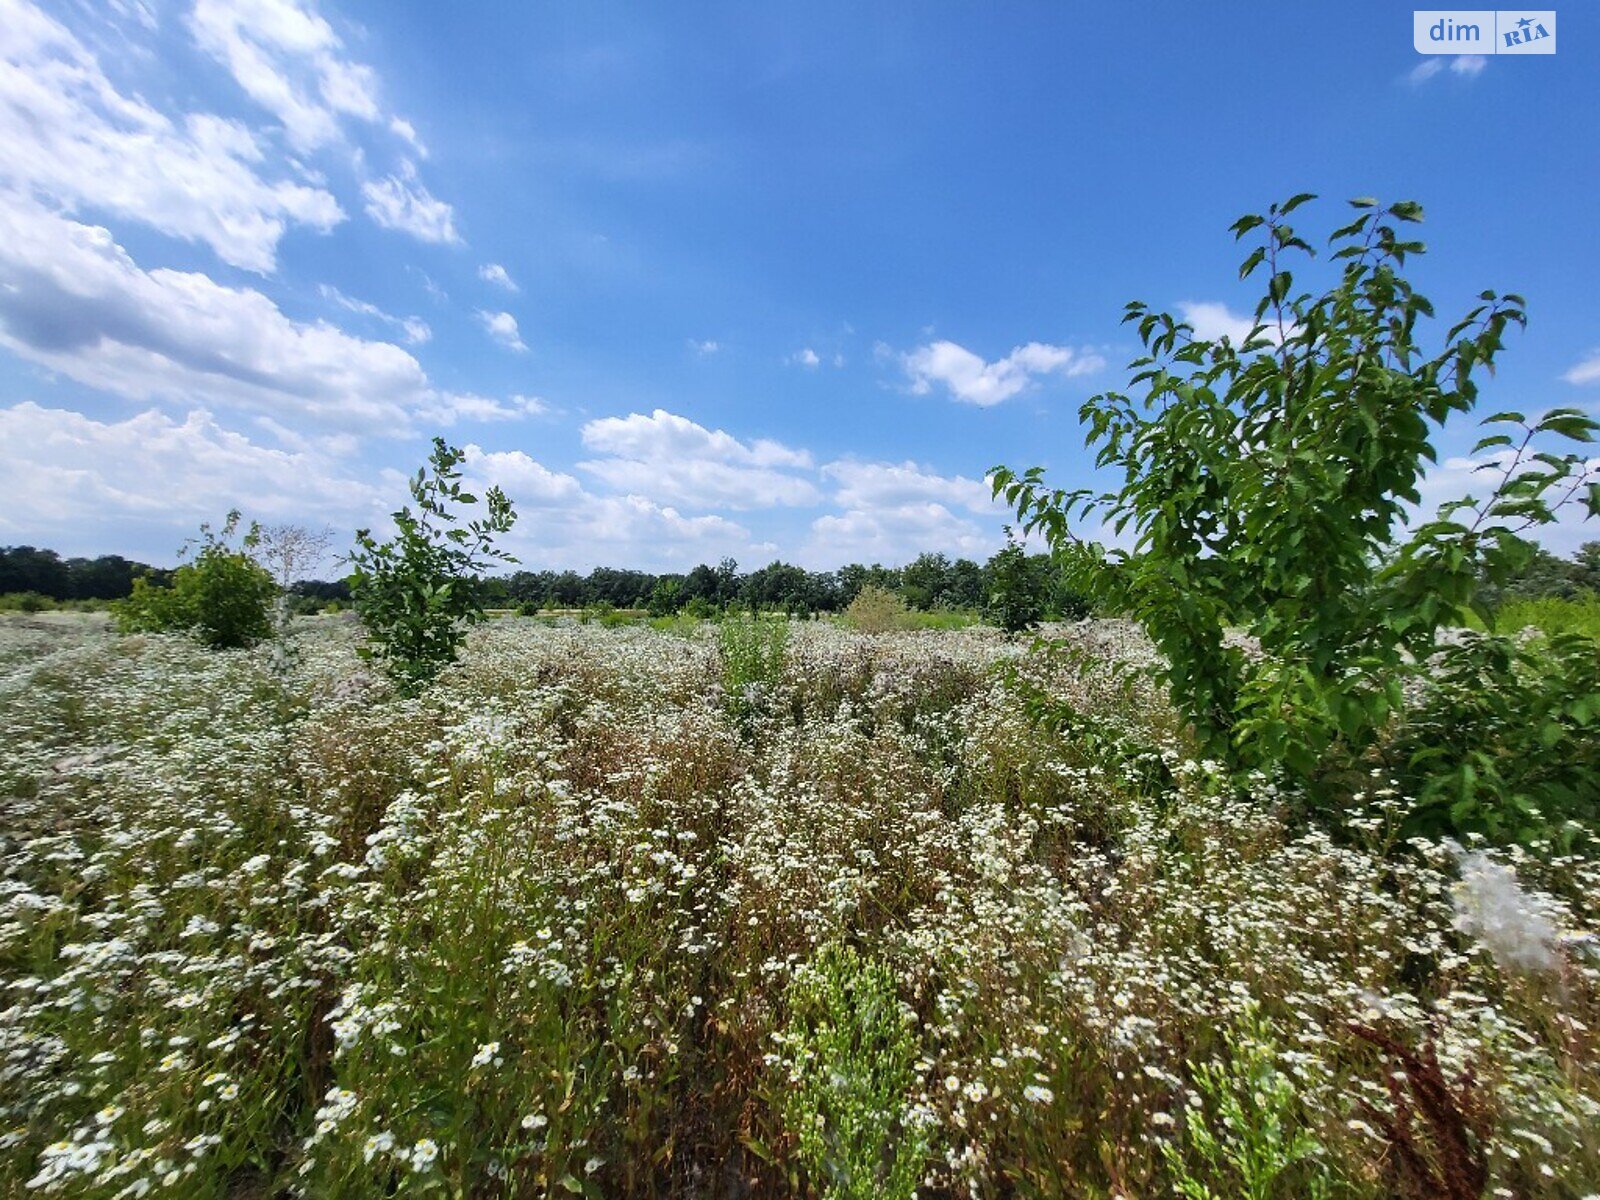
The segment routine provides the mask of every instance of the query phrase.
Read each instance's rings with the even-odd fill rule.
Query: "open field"
[[[1584,857],[1464,854],[1441,844],[1391,845],[1404,800],[1375,778],[1368,812],[1341,841],[1287,819],[1268,789],[1244,802],[1214,799],[1207,765],[1187,759],[1165,702],[1138,681],[1124,691],[1107,670],[1060,676],[988,628],[863,637],[820,622],[793,625],[779,677],[745,680],[732,695],[714,625],[674,632],[502,619],[476,629],[463,660],[420,700],[399,700],[355,658],[356,626],[334,618],[300,623],[288,644],[215,655],[180,637],[115,637],[99,617],[58,614],[0,621],[0,907],[0,1193],[84,1196],[772,1196],[884,1194],[899,1170],[926,1196],[1167,1196],[1185,1179],[1217,1196],[1390,1196],[1405,1148],[1449,1166],[1452,1119],[1485,1136],[1489,1196],[1579,1197],[1600,1189],[1600,863]],[[1091,765],[1072,740],[1033,727],[1000,668],[1007,663],[1160,751],[1176,782],[1143,791]],[[1149,656],[1131,626],[1099,622],[1068,634],[1101,665]]]

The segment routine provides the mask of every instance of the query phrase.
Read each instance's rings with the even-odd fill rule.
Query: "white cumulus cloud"
[[[592,420],[582,427],[584,446],[607,456],[577,463],[580,469],[620,490],[696,509],[724,506],[736,509],[809,505],[820,499],[818,489],[808,478],[793,471],[812,467],[811,455],[764,438],[745,442],[722,430],[711,430],[679,415],[658,409],[651,413]]]
[[[1102,370],[1106,361],[1093,351],[1036,342],[1016,347],[1004,358],[990,362],[952,341],[942,340],[927,344],[901,356],[901,362],[911,382],[912,392],[926,395],[937,383],[959,401],[985,407],[996,405],[1018,394],[1043,375],[1074,377]]]
[[[1562,375],[1563,381],[1577,385],[1582,385],[1600,382],[1600,350],[1597,350],[1575,365]]]
[[[896,463],[841,459],[822,466],[821,475],[836,486],[831,500],[841,511],[814,519],[801,558],[819,566],[834,566],[847,561],[907,562],[923,551],[940,551],[983,561],[999,547],[1004,509],[994,501],[987,482],[960,475],[948,476],[911,461]]]
[[[473,443],[465,447],[466,467],[491,483],[499,486],[519,505],[539,506],[582,499],[584,493],[579,480],[570,475],[549,469],[521,450],[499,451],[486,451]]]
[[[435,389],[415,357],[395,344],[354,337],[328,322],[294,322],[260,291],[223,286],[202,273],[141,268],[104,228],[77,222],[33,204],[0,204],[0,344],[29,360],[92,387],[134,400],[169,399],[189,404],[226,405],[288,422],[309,421],[323,427],[396,436],[411,431],[413,420],[447,421],[486,413],[498,403]],[[499,404],[497,416],[515,415],[515,410]]]
[[[383,179],[364,183],[362,189],[367,214],[380,226],[408,234],[423,242],[451,244],[461,240],[454,226],[454,212],[451,205],[435,197],[417,180],[414,165],[405,160],[399,174],[391,174]]]
[[[1222,302],[1207,302],[1180,301],[1177,306],[1184,321],[1193,327],[1195,336],[1200,339],[1213,341],[1226,337],[1236,346],[1241,345],[1247,340],[1256,323],[1252,315],[1235,313]]]
[[[513,315],[505,311],[495,312],[479,310],[477,315],[491,337],[506,348],[519,353],[527,351],[527,346],[521,339],[517,321]]]
[[[0,0],[0,183],[76,210],[91,207],[132,219],[175,237],[204,243],[228,264],[264,273],[274,269],[278,242],[292,224],[326,232],[345,217],[334,197],[323,188],[263,177],[264,151],[253,133],[241,123],[198,112],[173,120],[137,97],[125,95],[112,84],[95,58],[69,29],[24,0]]]
[[[28,536],[70,552],[96,553],[136,548],[167,558],[202,519],[215,521],[235,506],[257,519],[361,524],[384,511],[380,488],[346,474],[338,462],[315,450],[270,448],[220,426],[210,413],[198,408],[177,419],[152,409],[118,421],[98,421],[79,413],[24,402],[0,410],[0,440],[30,448],[10,465],[14,493],[0,515],[3,540]]]
[[[944,476],[910,461],[901,463],[877,462],[843,459],[824,465],[822,474],[837,485],[833,499],[840,507],[848,509],[871,509],[929,502],[939,503],[981,514],[999,511],[986,481],[960,476]]]
[[[809,539],[800,555],[801,560],[819,567],[832,567],[851,561],[903,564],[923,552],[941,552],[982,561],[999,548],[1001,538],[997,532],[988,531],[977,522],[953,513],[944,504],[928,501],[867,510],[859,509],[822,516],[812,522]]]
[[[396,330],[408,344],[419,345],[428,342],[432,336],[431,327],[418,316],[396,317],[373,304],[347,295],[337,288],[323,283],[318,290],[324,298],[351,312],[369,317]]]
[[[698,563],[728,556],[752,562],[773,551],[772,545],[755,542],[748,527],[717,513],[691,514],[639,492],[607,494],[586,490],[574,476],[548,467],[521,450],[485,451],[475,445],[467,447],[468,476],[475,483],[500,485],[523,518],[503,543],[528,569],[569,568],[584,570],[600,565],[625,565],[650,570],[685,570]]]
[[[370,123],[382,120],[373,69],[344,57],[342,42],[327,21],[309,7],[289,0],[197,0],[189,21],[199,47],[226,66],[243,91],[281,122],[290,143],[301,152],[317,149],[338,137],[340,117],[351,116]],[[414,143],[416,131],[402,121],[397,133]]]
[[[520,291],[519,287],[511,277],[503,265],[496,263],[487,263],[480,266],[478,270],[479,278],[512,293],[516,293]]]
[[[1406,80],[1414,86],[1419,86],[1438,76],[1447,69],[1452,74],[1469,79],[1481,74],[1488,64],[1488,57],[1480,55],[1459,55],[1453,56],[1437,55],[1426,58],[1407,73]]]

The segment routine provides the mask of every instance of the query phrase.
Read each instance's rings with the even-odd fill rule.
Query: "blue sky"
[[[1600,12],[1561,8],[1556,56],[1424,60],[1411,47],[1411,11],[1388,4],[1192,5],[460,5],[244,0],[0,3],[0,425],[12,480],[0,541],[169,562],[185,535],[234,506],[259,519],[351,528],[382,521],[436,432],[470,449],[473,476],[502,483],[522,514],[512,548],[529,568],[611,565],[683,570],[701,561],[901,562],[926,549],[983,558],[999,544],[1004,519],[981,480],[992,464],[1046,465],[1063,484],[1090,479],[1076,410],[1086,396],[1121,384],[1134,347],[1118,319],[1129,298],[1188,312],[1205,332],[1249,311],[1228,223],[1302,189],[1322,195],[1303,224],[1326,230],[1354,194],[1423,201],[1429,247],[1413,278],[1449,317],[1487,286],[1526,294],[1532,318],[1484,399],[1496,407],[1600,406],[1600,155]],[[1428,494],[1464,488],[1471,464],[1453,459]],[[1550,537],[1559,549],[1600,534],[1573,521]],[[1463,429],[1444,445],[1459,456],[1473,438]]]

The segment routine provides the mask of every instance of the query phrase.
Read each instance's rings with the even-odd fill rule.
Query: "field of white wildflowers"
[[[464,659],[421,699],[399,699],[356,658],[357,628],[328,617],[301,623],[287,643],[219,655],[175,636],[116,637],[97,617],[0,620],[0,1194],[111,1197],[593,1196],[1254,1197],[1435,1195],[1572,1198],[1600,1192],[1600,861],[1394,841],[1407,801],[1375,778],[1355,835],[1336,838],[1293,821],[1267,786],[1245,801],[1219,799],[1207,764],[1186,758],[1168,707],[1144,683],[1118,684],[1110,668],[1150,654],[1128,626],[1086,623],[1067,632],[1103,669],[1079,675],[988,629],[863,636],[821,623],[795,623],[778,673],[730,688],[715,625],[666,632],[505,618],[475,630]],[[1031,724],[1004,666],[1162,752],[1174,782],[1154,788],[1105,774],[1074,740]]]

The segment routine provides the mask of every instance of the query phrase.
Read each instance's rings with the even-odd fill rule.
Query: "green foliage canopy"
[[[462,525],[452,506],[476,506],[480,499],[466,491],[461,481],[464,452],[436,436],[428,466],[419,470],[408,486],[418,511],[406,506],[393,513],[395,537],[380,543],[367,528],[357,531],[349,581],[353,602],[370,639],[362,653],[383,663],[403,691],[414,692],[429,683],[443,667],[454,660],[467,626],[485,619],[480,573],[491,561],[516,561],[493,545],[494,537],[511,529],[516,517],[511,503],[497,486],[485,493],[486,515]]]
[[[189,632],[205,645],[218,649],[243,647],[272,635],[272,604],[279,591],[272,574],[251,555],[260,535],[254,523],[243,534],[237,549],[230,543],[238,531],[240,512],[231,510],[221,530],[215,533],[208,523],[200,527],[199,549],[193,561],[178,567],[165,587],[146,576],[134,579],[131,595],[113,605],[113,616],[122,631]]]
[[[1353,200],[1354,218],[1329,237],[1338,276],[1321,292],[1298,290],[1291,262],[1315,253],[1288,220],[1312,196],[1304,194],[1234,224],[1235,236],[1260,238],[1240,267],[1242,279],[1264,272],[1267,284],[1244,342],[1199,337],[1191,326],[1135,301],[1126,310],[1147,352],[1131,363],[1137,398],[1114,392],[1092,397],[1080,409],[1098,465],[1121,473],[1121,487],[1101,494],[1048,488],[1040,470],[994,469],[993,487],[1061,556],[1073,581],[1106,607],[1140,619],[1165,657],[1167,689],[1208,753],[1238,770],[1285,766],[1309,783],[1338,771],[1374,742],[1401,700],[1401,680],[1434,649],[1436,632],[1480,607],[1478,588],[1517,570],[1533,549],[1520,533],[1550,521],[1563,504],[1579,500],[1600,511],[1600,487],[1563,443],[1592,441],[1597,423],[1576,410],[1493,414],[1472,453],[1487,456],[1489,492],[1446,504],[1406,537],[1440,428],[1477,406],[1479,376],[1492,370],[1508,328],[1526,322],[1522,297],[1485,292],[1431,354],[1418,341],[1417,326],[1434,308],[1400,273],[1425,248],[1406,231],[1423,217],[1419,204]],[[1111,552],[1077,537],[1073,524],[1091,516],[1136,538],[1133,553]],[[1241,628],[1259,642],[1259,656],[1226,635]]]

